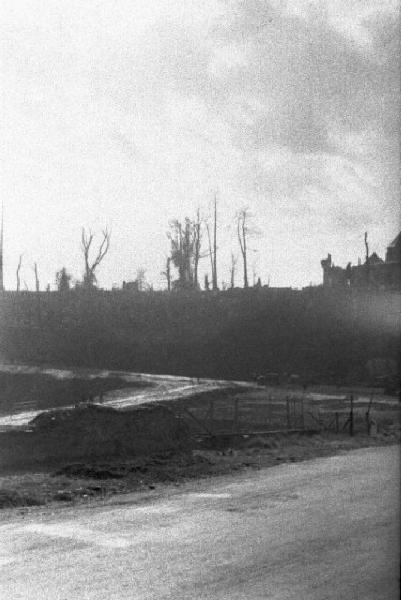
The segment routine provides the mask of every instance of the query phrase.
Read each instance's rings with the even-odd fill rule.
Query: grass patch
[[[103,500],[117,494],[151,490],[166,485],[178,485],[190,479],[232,474],[249,469],[260,469],[286,463],[297,462],[342,453],[359,448],[395,444],[399,442],[399,432],[393,432],[388,434],[371,437],[360,435],[353,437],[328,433],[311,435],[295,434],[289,436],[281,435],[262,435],[246,438],[235,438],[217,449],[206,445],[187,452],[169,452],[128,461],[93,462],[68,464],[55,472],[25,473],[0,477],[0,508],[30,507],[58,503],[86,503],[99,499]]]

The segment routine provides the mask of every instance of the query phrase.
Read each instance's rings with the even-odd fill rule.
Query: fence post
[[[211,428],[212,428],[214,420],[214,399],[212,399],[210,400],[209,411],[209,419]]]
[[[240,399],[236,398],[234,400],[234,427],[237,434],[239,430],[238,416],[239,400]]]
[[[371,395],[368,407],[366,414],[367,431],[367,435],[370,436],[371,434],[371,425],[372,425],[370,417],[370,412],[373,401],[373,394],[371,394]]]
[[[304,431],[305,428],[304,413],[304,399],[302,396],[301,401],[301,427]]]
[[[352,393],[350,396],[350,418],[349,416],[350,426],[349,430],[350,432],[350,436],[354,436],[354,419],[353,406],[353,402],[354,398]]]

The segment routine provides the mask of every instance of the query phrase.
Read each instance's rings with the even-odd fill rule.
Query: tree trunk
[[[167,257],[166,264],[166,272],[167,284],[167,288],[170,293],[171,290],[171,266],[170,268],[171,258],[169,257]]]
[[[16,272],[17,286],[17,292],[21,291],[20,290],[20,271],[22,263],[22,253],[19,257],[19,260]]]
[[[217,277],[217,198],[215,194],[214,201],[214,226],[213,249],[213,277],[212,284],[213,290],[218,290]]]
[[[231,253],[231,265],[230,274],[231,284],[231,288],[232,290],[235,286],[235,278],[236,260],[233,253],[232,255]]]
[[[35,282],[35,286],[36,292],[39,292],[40,290],[40,283],[39,281],[37,264],[35,261],[34,266]]]
[[[194,251],[194,289],[199,289],[198,270],[200,256],[201,240],[201,230],[200,213],[198,208],[197,213],[197,219],[194,225],[194,234],[195,238]]]
[[[209,255],[211,263],[212,279],[212,283],[214,280],[214,267],[213,252],[211,242],[211,238],[210,234],[209,223],[207,223],[206,226],[208,238]]]

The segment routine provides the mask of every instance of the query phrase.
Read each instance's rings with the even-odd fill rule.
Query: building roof
[[[388,246],[388,248],[393,248],[400,244],[401,240],[401,231]]]

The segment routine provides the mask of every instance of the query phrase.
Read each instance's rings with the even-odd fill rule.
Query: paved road
[[[24,519],[15,515],[0,525],[0,597],[9,599],[50,600],[175,599],[251,600],[255,599],[296,600],[388,600],[398,598],[399,506],[398,502],[399,450],[395,447],[354,451],[345,455],[278,467],[242,475],[189,484],[177,491],[168,488],[161,494],[139,501],[137,497],[128,497],[120,504],[59,510],[52,513],[33,513]]]

